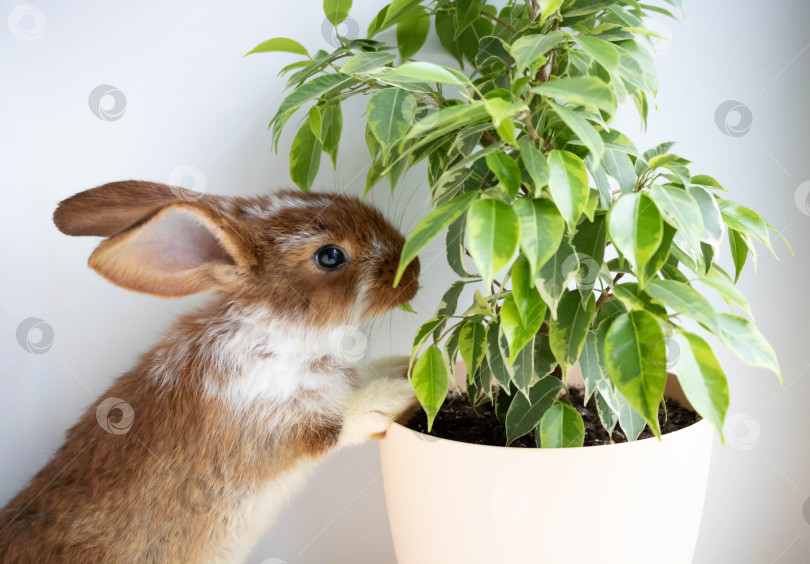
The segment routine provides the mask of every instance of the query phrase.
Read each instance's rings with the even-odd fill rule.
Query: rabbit
[[[328,452],[383,436],[392,421],[410,416],[418,405],[407,376],[408,357],[389,357],[360,367],[348,341],[352,327],[411,300],[418,290],[419,260],[408,265],[397,288],[392,285],[405,239],[377,210],[350,196],[285,190],[254,198],[214,196],[145,181],[122,181],[87,190],[61,202],[53,215],[57,228],[70,236],[105,236],[89,259],[89,266],[112,283],[132,291],[170,299],[213,290],[214,298],[195,312],[180,316],[157,344],[111,386],[68,432],[65,443],[24,489],[0,511],[0,562],[128,562],[241,562],[318,461]]]

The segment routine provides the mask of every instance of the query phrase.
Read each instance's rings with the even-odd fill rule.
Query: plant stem
[[[605,289],[598,299],[596,303],[596,310],[597,310],[608,301],[614,298],[614,295],[609,292]],[[611,289],[624,275],[624,273],[618,273],[613,280],[613,282],[611,285]]]
[[[522,120],[526,128],[529,138],[533,142],[540,141],[541,138],[535,128],[531,121],[531,113],[527,112],[525,116]]]
[[[513,26],[494,15],[482,9],[481,15],[488,18],[510,31],[514,33],[517,31]]]

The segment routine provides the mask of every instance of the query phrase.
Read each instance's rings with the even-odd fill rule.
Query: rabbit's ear
[[[97,236],[110,237],[118,234],[155,213],[167,205],[184,201],[178,196],[193,195],[195,200],[203,195],[158,183],[130,180],[111,183],[79,193],[61,202],[54,213],[54,222],[58,229],[67,235],[82,236]]]
[[[204,205],[196,203],[179,203],[165,207],[146,220],[122,233],[102,242],[89,258],[89,265],[106,279],[126,289],[161,297],[179,297],[235,285],[255,262],[255,251],[237,225]]]

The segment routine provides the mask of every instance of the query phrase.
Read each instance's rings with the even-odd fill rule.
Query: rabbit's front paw
[[[376,439],[383,438],[390,423],[397,420],[407,420],[419,406],[410,383],[406,378],[379,378],[372,381],[355,392],[350,401],[346,414],[340,441],[343,446],[358,444],[371,438]]]

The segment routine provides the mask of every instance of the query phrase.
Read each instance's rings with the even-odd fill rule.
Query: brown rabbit
[[[415,408],[415,399],[406,376],[407,358],[393,357],[361,369],[345,344],[348,328],[410,300],[417,291],[419,262],[409,265],[398,288],[391,287],[404,239],[378,211],[351,197],[290,191],[252,198],[210,196],[148,182],[130,181],[109,184],[77,194],[58,205],[53,221],[65,234],[107,237],[90,257],[89,265],[108,280],[127,289],[163,297],[178,297],[216,289],[212,302],[176,321],[161,341],[115,383],[67,434],[67,440],[52,459],[0,513],[0,562],[121,562],[243,562],[255,542],[318,459],[331,450],[383,435],[390,422]]]

